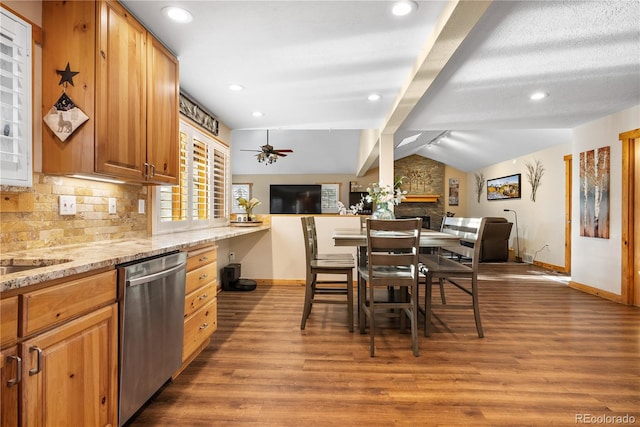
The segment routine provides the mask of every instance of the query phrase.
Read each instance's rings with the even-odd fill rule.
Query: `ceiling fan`
[[[278,157],[285,157],[288,155],[284,153],[293,153],[293,149],[276,149],[271,145],[269,143],[269,132],[267,129],[267,143],[259,148],[262,148],[259,150],[248,150],[242,149],[239,151],[244,151],[259,152],[256,155],[259,163],[271,164],[277,161]]]

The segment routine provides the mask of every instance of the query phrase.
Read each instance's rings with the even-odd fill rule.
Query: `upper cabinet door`
[[[174,184],[178,183],[179,152],[178,135],[179,117],[178,113],[179,91],[179,67],[177,59],[157,40],[150,34],[147,41],[147,75],[148,79],[147,96],[147,162],[150,166],[148,181],[154,182]]]
[[[96,114],[96,172],[103,173],[124,178],[143,180],[146,174],[146,131],[147,61],[146,41],[147,33],[144,27],[120,5],[115,2],[100,2],[98,32]]]

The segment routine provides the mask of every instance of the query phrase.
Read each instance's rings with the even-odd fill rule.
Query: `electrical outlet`
[[[138,213],[140,214],[144,214],[145,212],[145,200],[141,199],[139,200],[138,201]]]
[[[76,196],[69,196],[61,195],[59,198],[59,211],[60,215],[76,215]]]
[[[116,198],[108,198],[108,213],[111,214],[116,214],[116,209],[117,207],[116,202]]]
[[[235,259],[235,254],[234,252],[230,252],[229,255],[229,261],[234,261]]]

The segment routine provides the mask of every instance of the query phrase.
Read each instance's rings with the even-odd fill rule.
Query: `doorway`
[[[622,303],[629,305],[640,306],[640,226],[636,227],[635,224],[640,224],[640,185],[636,184],[640,182],[640,128],[622,133],[618,136],[622,143],[622,280],[621,297]]]

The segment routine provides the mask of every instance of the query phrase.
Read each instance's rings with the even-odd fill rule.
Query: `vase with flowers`
[[[405,197],[406,191],[401,190],[402,178],[398,178],[394,184],[394,186],[388,185],[382,186],[377,183],[372,183],[371,186],[367,188],[368,195],[366,197],[367,202],[374,202],[376,206],[375,210],[372,214],[372,219],[395,219],[395,215],[388,205],[399,205]]]
[[[253,208],[262,203],[258,199],[252,198],[249,200],[243,197],[238,197],[237,200],[240,207],[244,208],[246,213],[247,221],[254,221],[256,217],[252,212]]]

